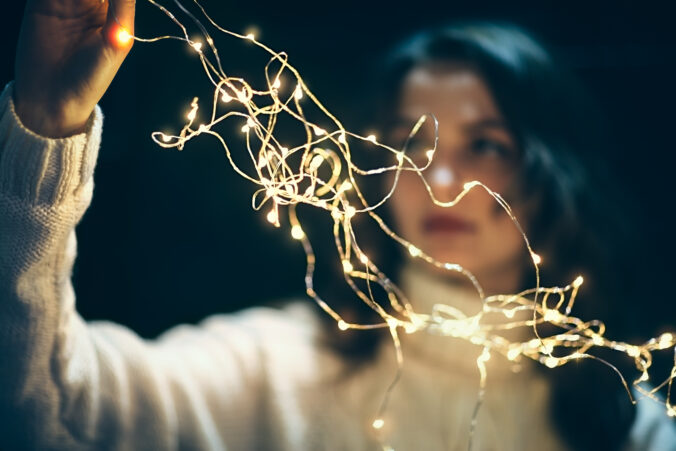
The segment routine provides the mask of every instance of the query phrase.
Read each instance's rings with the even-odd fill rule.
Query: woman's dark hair
[[[604,122],[595,105],[571,72],[554,62],[549,52],[527,33],[512,24],[474,22],[457,24],[420,33],[396,48],[381,65],[377,79],[379,95],[375,117],[382,130],[386,129],[396,109],[404,78],[415,67],[446,62],[464,63],[474,68],[486,83],[522,152],[519,195],[509,202],[536,198],[538,207],[526,224],[531,245],[546,261],[541,270],[541,286],[564,286],[581,273],[586,278],[572,314],[585,320],[600,319],[608,324],[609,335],[625,339],[628,331],[624,305],[633,291],[628,263],[631,259],[628,220],[621,217],[603,162],[604,153],[610,144],[606,135]],[[543,369],[552,382],[551,416],[563,439],[574,449],[620,449],[626,440],[636,413],[623,386],[613,370],[593,361],[572,363],[555,370]],[[382,336],[357,331],[354,341],[343,348],[342,352],[352,357],[369,356]],[[388,242],[374,241],[380,247],[377,252],[388,267],[387,274],[393,277],[397,272],[396,263],[402,261],[399,251],[388,248]],[[358,311],[347,307],[341,312],[357,320],[371,321],[368,310]],[[533,274],[523,279],[523,288],[536,286]],[[626,374],[620,362],[612,361]],[[357,305],[352,294],[350,306]]]

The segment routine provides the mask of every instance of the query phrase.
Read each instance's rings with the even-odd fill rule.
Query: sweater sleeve
[[[75,227],[92,199],[93,173],[101,134],[102,114],[97,106],[84,134],[54,140],[41,137],[23,127],[13,108],[11,83],[0,96],[0,403],[0,449],[245,449],[250,448],[259,385],[262,372],[259,348],[246,320],[211,321],[199,327],[183,326],[159,341],[145,341],[120,325],[108,323],[87,323],[76,313],[71,273],[76,251]]]

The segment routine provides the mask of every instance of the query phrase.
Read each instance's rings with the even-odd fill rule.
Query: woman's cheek
[[[423,186],[418,177],[413,174],[402,173],[391,200],[391,206],[396,224],[395,223],[396,231],[406,239],[415,241],[421,216],[427,202],[431,202],[427,196]]]

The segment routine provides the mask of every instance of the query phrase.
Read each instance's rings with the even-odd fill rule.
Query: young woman
[[[16,79],[0,97],[0,354],[0,416],[3,426],[0,448],[75,449],[376,449],[384,443],[398,449],[466,449],[478,388],[475,346],[421,332],[404,337],[405,369],[385,412],[381,429],[373,429],[373,419],[396,367],[391,347],[384,337],[340,347],[306,302],[293,304],[282,310],[257,308],[234,315],[212,317],[197,327],[179,326],[154,341],[144,341],[122,326],[108,323],[85,323],[75,310],[70,274],[75,254],[74,227],[90,203],[103,115],[96,106],[130,47],[110,44],[115,25],[106,4],[95,0],[30,0],[28,4],[17,53]],[[382,117],[394,143],[421,113],[434,113],[440,122],[438,155],[428,173],[435,193],[442,201],[453,197],[465,181],[477,178],[508,198],[546,263],[543,284],[562,284],[581,271],[597,282],[593,298],[604,304],[618,280],[601,270],[613,256],[605,246],[596,246],[598,208],[584,155],[597,143],[578,116],[577,92],[537,43],[520,31],[508,26],[462,25],[423,35],[393,57],[388,75],[391,105],[384,104]],[[590,384],[585,372],[543,372],[525,362],[519,373],[497,357],[489,362],[489,382],[473,440],[475,449],[674,449],[674,427],[660,409],[641,403],[635,414],[618,382]],[[398,232],[437,259],[455,261],[474,273],[489,293],[514,292],[533,283],[519,234],[491,198],[477,191],[452,210],[439,209],[430,202],[417,179],[404,175],[392,203],[393,223]],[[470,312],[481,305],[464,281],[402,259],[399,280],[419,312],[440,301]],[[132,30],[134,9],[133,1],[113,1],[120,24]]]

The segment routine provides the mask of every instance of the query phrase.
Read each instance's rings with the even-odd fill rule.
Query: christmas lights
[[[612,349],[631,358],[641,375],[629,384],[614,366],[602,360],[617,373],[634,403],[630,384],[643,396],[664,403],[668,416],[676,416],[676,411],[670,401],[672,383],[676,375],[676,337],[669,332],[641,344],[624,343],[606,338],[604,324],[597,320],[585,321],[570,315],[576,296],[584,281],[581,275],[564,287],[541,287],[539,270],[544,261],[532,248],[517,219],[504,199],[479,181],[465,182],[462,192],[451,201],[441,202],[436,198],[424,175],[434,158],[439,125],[432,115],[421,116],[408,136],[412,139],[424,123],[431,122],[435,129],[435,144],[426,153],[427,160],[421,167],[402,149],[393,148],[379,141],[375,134],[363,136],[345,129],[339,120],[316,98],[283,52],[276,52],[256,39],[253,33],[239,34],[220,27],[196,0],[195,4],[211,27],[222,33],[252,43],[270,57],[264,68],[267,85],[258,90],[241,78],[228,76],[223,69],[217,48],[206,27],[177,0],[174,4],[192,20],[202,32],[201,40],[188,35],[187,28],[165,7],[152,0],[147,0],[170,18],[182,30],[180,35],[146,39],[131,35],[121,27],[116,36],[121,45],[129,41],[154,42],[163,39],[176,39],[184,42],[196,53],[213,88],[209,118],[205,122],[196,124],[201,101],[195,97],[186,113],[187,122],[177,135],[154,131],[152,138],[161,147],[182,150],[188,141],[202,134],[211,135],[219,141],[233,170],[259,188],[251,200],[256,210],[266,209],[266,219],[278,228],[288,219],[291,237],[301,243],[306,253],[306,293],[334,320],[340,330],[384,328],[389,331],[396,352],[398,369],[372,425],[376,433],[384,428],[388,398],[398,379],[404,360],[399,338],[399,333],[431,333],[464,339],[477,346],[477,366],[480,390],[472,424],[472,433],[487,381],[486,361],[497,355],[502,355],[507,363],[530,359],[552,369],[579,359],[599,359],[588,352],[592,347]],[[452,208],[472,190],[483,189],[505,210],[520,233],[531,258],[536,277],[536,287],[519,293],[485,296],[483,288],[474,275],[456,263],[437,261],[415,245],[395,233],[375,211],[392,197],[403,171],[411,171],[421,178],[432,202],[441,207]],[[353,226],[356,217],[369,216],[385,234],[407,250],[411,258],[420,259],[440,270],[462,274],[472,284],[483,303],[482,311],[470,316],[448,305],[436,304],[430,312],[416,312],[403,292],[386,276],[361,248]],[[383,320],[375,324],[348,323],[315,291],[313,277],[316,258],[309,239],[296,213],[297,205],[306,205],[323,211],[332,218],[334,239],[346,281],[359,299],[373,309]],[[225,121],[235,121],[245,140],[249,164],[236,163],[231,146],[215,128]],[[675,363],[670,374],[663,382],[647,386],[654,350],[675,349]],[[384,167],[362,168],[352,158],[351,143],[361,142],[389,156],[392,163]],[[391,172],[391,186],[377,202],[368,203],[357,179]],[[292,119],[302,131],[303,140],[281,145],[275,130],[281,116]],[[515,329],[530,331],[530,338],[522,341],[507,340],[503,332]],[[304,112],[311,107],[321,112],[321,125],[309,119]],[[540,334],[542,324],[553,324],[560,333],[546,336]],[[377,299],[370,285],[380,285],[385,295]],[[666,386],[666,401],[658,399],[657,392]],[[509,321],[490,321],[496,312]],[[449,181],[453,174],[431,174]],[[360,289],[358,281],[364,282],[369,289]]]

